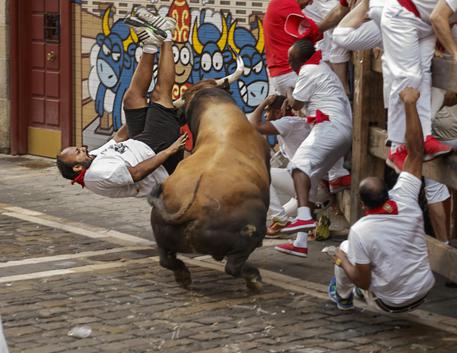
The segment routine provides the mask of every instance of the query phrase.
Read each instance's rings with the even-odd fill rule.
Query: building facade
[[[0,0],[1,12],[0,19],[0,152],[10,152],[14,154],[31,154],[53,157],[63,147],[73,144],[83,144],[93,148],[102,144],[122,125],[125,119],[122,107],[122,99],[141,55],[141,49],[137,36],[128,29],[123,20],[136,5],[142,5],[159,14],[174,17],[178,24],[174,37],[174,55],[176,74],[173,96],[178,99],[192,84],[206,78],[220,78],[234,71],[236,66],[235,58],[230,48],[243,57],[246,67],[244,74],[238,83],[233,84],[231,88],[233,96],[239,105],[246,113],[250,113],[268,94],[269,86],[265,60],[262,18],[269,0],[250,1],[228,0],[72,0]],[[154,78],[149,89],[154,88]]]

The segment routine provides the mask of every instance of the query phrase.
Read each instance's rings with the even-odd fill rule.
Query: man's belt
[[[374,300],[378,307],[384,311],[392,313],[401,313],[411,311],[415,309],[422,304],[423,304],[428,293],[416,301],[407,305],[403,306],[391,306],[387,304],[380,299],[376,297]]]

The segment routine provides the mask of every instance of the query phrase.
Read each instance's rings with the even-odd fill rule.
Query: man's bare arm
[[[406,146],[408,154],[404,164],[404,171],[408,172],[418,178],[422,178],[422,169],[424,150],[424,141],[421,123],[418,114],[416,105],[420,95],[419,91],[411,87],[407,87],[400,93],[400,97],[405,104],[406,122]]]
[[[251,124],[260,134],[267,135],[275,135],[279,134],[279,133],[272,123],[268,121],[262,121],[262,115],[266,108],[273,103],[276,97],[275,95],[271,95],[264,100],[254,111],[249,117],[248,119]]]
[[[454,40],[449,22],[449,18],[455,13],[444,0],[439,0],[430,17],[433,28],[440,42],[449,53],[453,56],[454,60],[457,60],[457,44]]]
[[[123,124],[120,129],[114,134],[113,139],[116,143],[122,142],[127,140],[129,138],[128,133],[128,129],[126,124]]]
[[[369,289],[371,282],[371,264],[357,264],[353,265],[348,259],[344,251],[338,248],[336,255],[337,259],[341,260],[341,266],[350,280],[358,287],[367,290]]]
[[[324,32],[337,26],[338,24],[349,11],[349,7],[342,6],[339,2],[327,15],[318,26],[320,32]]]
[[[367,15],[369,7],[369,0],[361,0],[338,24],[339,27],[347,27],[356,29],[361,26],[363,22],[367,19]]]
[[[139,181],[143,179],[164,163],[170,156],[176,153],[183,148],[187,139],[187,134],[182,134],[171,146],[152,157],[144,161],[139,163],[133,167],[127,167],[130,173],[134,182]]]

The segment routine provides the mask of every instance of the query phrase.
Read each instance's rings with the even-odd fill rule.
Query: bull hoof
[[[262,282],[257,278],[252,278],[248,279],[245,279],[247,288],[251,292],[256,293],[260,292],[260,291],[263,286]]]
[[[192,280],[190,272],[188,269],[186,269],[184,270],[174,271],[175,281],[182,287],[186,289],[192,284]]]

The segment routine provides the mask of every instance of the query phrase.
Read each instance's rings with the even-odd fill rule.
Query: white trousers
[[[8,353],[8,349],[6,341],[4,335],[1,321],[1,317],[0,319],[0,353]]]
[[[309,200],[315,203],[318,184],[324,175],[326,175],[339,159],[344,157],[351,145],[352,133],[350,128],[331,121],[326,121],[314,126],[306,139],[302,143],[297,150],[288,167],[291,174],[294,169],[299,169],[309,177],[311,181],[311,186],[309,194]]]
[[[288,73],[274,77],[270,77],[270,91],[272,94],[279,95],[287,96],[288,92],[292,93],[296,83],[297,77],[298,77],[296,73],[292,71]]]
[[[371,49],[373,48],[382,46],[382,38],[380,29],[373,19],[369,21],[365,22],[357,28],[347,27],[336,27],[333,33],[333,39],[335,44],[348,50],[354,51]]]
[[[385,71],[391,75],[391,79],[384,80],[385,90],[389,92],[388,103],[388,139],[394,142],[405,143],[405,114],[404,105],[400,98],[399,93],[405,88],[410,86],[420,90],[421,95],[417,104],[418,113],[422,126],[424,136],[431,135],[431,61],[433,57],[436,39],[431,26],[398,4],[397,0],[388,0],[384,8],[381,21],[381,28],[384,47],[383,64],[383,76]]]
[[[432,204],[442,202],[450,198],[450,195],[449,190],[446,185],[440,183],[436,181],[431,179],[425,178],[425,187],[424,187],[426,199],[428,204]]]

